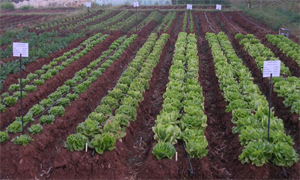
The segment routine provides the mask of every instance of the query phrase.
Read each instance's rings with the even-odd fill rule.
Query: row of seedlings
[[[37,70],[33,73],[28,74],[26,78],[22,79],[22,85],[26,85],[25,86],[22,93],[22,97],[25,98],[29,92],[33,92],[37,90],[37,86],[43,85],[46,80],[50,80],[54,76],[74,62],[92,50],[92,48],[98,44],[103,42],[109,35],[103,35],[100,33],[98,33],[83,42],[77,47],[65,53],[61,56],[52,60],[49,64],[44,64],[41,69]],[[10,85],[9,92],[5,92],[1,94],[0,112],[4,112],[6,109],[6,107],[12,106],[16,104],[17,100],[21,98],[20,89],[20,78],[19,83]]]
[[[151,34],[147,41],[139,51],[134,59],[129,64],[127,68],[122,75],[114,89],[108,93],[108,95],[102,99],[100,105],[88,117],[84,122],[78,125],[77,130],[77,134],[70,135],[67,139],[66,146],[69,150],[74,151],[74,150],[78,151],[83,149],[85,144],[88,143],[89,139],[93,139],[89,143],[89,147],[95,149],[97,153],[102,154],[106,151],[115,149],[116,140],[123,138],[126,134],[125,132],[131,121],[136,121],[138,103],[143,100],[143,92],[150,87],[149,86],[148,82],[152,76],[152,71],[158,62],[162,50],[164,45],[168,39],[168,35],[163,35],[156,42],[157,36],[156,34]],[[152,54],[150,53],[153,48]],[[74,144],[78,144],[75,147]]]
[[[281,76],[273,78],[274,86],[274,90],[278,96],[284,98],[284,102],[285,106],[291,108],[291,112],[300,115],[300,80],[298,77],[292,76],[288,68],[281,62],[280,72]],[[234,37],[237,39],[241,39],[240,43],[247,52],[254,58],[257,65],[259,69],[263,72],[263,65],[264,61],[271,60],[279,60],[274,55],[269,48],[265,47],[258,39],[254,38],[254,35],[250,34],[246,35],[238,34]],[[300,116],[299,119],[300,121]]]
[[[176,16],[176,12],[172,12],[172,13],[169,19],[168,18],[168,22],[165,26],[163,30],[163,32],[166,32],[172,23]]]
[[[99,23],[86,27],[85,30],[91,30],[89,31],[100,30],[108,30],[110,26],[118,22],[123,20],[121,19],[127,18],[132,14],[128,11],[121,11],[121,12],[114,16],[110,18],[103,22],[103,21]]]
[[[184,14],[183,24],[182,31],[185,32],[186,28],[187,20],[188,16],[187,18],[188,15],[186,11]]]
[[[137,25],[137,28],[133,27],[131,30],[131,31],[135,31],[135,29],[139,29],[139,30],[143,28],[145,26],[150,22],[154,20],[155,21],[159,22],[162,19],[163,15],[157,11],[155,11],[153,12],[145,18],[144,19],[144,20]]]
[[[242,60],[238,58],[226,35],[222,31],[217,35],[210,33],[205,34],[208,41],[213,55],[216,73],[220,84],[220,88],[223,92],[222,94],[227,103],[226,112],[232,112],[232,122],[236,125],[232,130],[233,133],[237,133],[241,144],[244,148],[238,159],[243,163],[251,163],[257,166],[261,166],[270,161],[274,163],[275,165],[289,167],[299,160],[298,156],[292,146],[294,143],[292,138],[284,133],[284,126],[282,120],[274,115],[274,111],[271,109],[270,116],[270,130],[269,141],[268,138],[268,102],[256,84],[254,84],[252,75],[248,68],[244,66]]]
[[[28,130],[30,134],[36,134],[42,132],[42,124],[52,124],[55,120],[56,117],[65,115],[65,107],[71,104],[71,102],[77,99],[79,95],[87,91],[91,83],[97,80],[114,61],[121,57],[123,53],[132,43],[137,37],[137,35],[132,35],[130,38],[122,37],[112,43],[108,50],[103,52],[101,56],[89,64],[88,67],[81,70],[75,73],[75,76],[71,79],[66,81],[63,86],[59,87],[56,91],[49,95],[48,98],[43,99],[39,104],[34,105],[24,117],[23,121],[25,126],[29,123],[40,117],[39,122],[41,124],[33,124]],[[22,131],[21,117],[17,117],[15,121],[10,125],[6,129],[6,133],[17,133]],[[23,135],[17,137],[12,140],[15,143],[24,145],[28,144],[32,140],[28,135]],[[26,137],[29,141],[21,141],[18,139]],[[30,129],[35,129],[32,133]]]
[[[102,18],[112,12],[108,10],[105,11],[97,15],[93,16],[89,18],[87,18],[77,22],[77,23],[68,24],[64,26],[62,26],[58,29],[61,31],[67,29],[67,30],[74,29],[75,29],[83,25],[87,25],[85,24],[90,23],[99,19]]]
[[[170,159],[173,157],[176,151],[173,145],[177,143],[178,139],[182,139],[185,143],[188,154],[193,158],[200,158],[206,156],[207,152],[206,148],[208,144],[204,132],[207,118],[203,109],[204,98],[202,94],[202,89],[198,81],[198,63],[197,38],[194,34],[190,34],[187,38],[187,33],[181,32],[178,36],[169,75],[169,81],[167,85],[166,91],[163,96],[164,97],[163,108],[157,117],[156,124],[153,130],[155,134],[154,139],[159,142],[154,147],[152,153],[159,159],[166,157]]]
[[[128,18],[122,21],[120,21],[116,23],[109,27],[105,28],[105,30],[112,30],[110,31],[120,30],[125,31],[125,32],[132,28],[136,23],[141,21],[146,18],[147,14],[143,12],[141,13],[138,14],[140,15],[133,14]]]
[[[189,30],[190,28],[190,33],[192,33],[194,28],[193,25],[194,27],[193,20],[192,12],[191,10],[189,14],[190,16],[190,23]]]
[[[56,20],[52,22],[48,22],[43,24],[38,25],[36,28],[36,29],[40,29],[42,30],[54,27],[58,25],[64,26],[62,25],[66,24],[70,23],[69,22],[82,19],[88,16],[89,16],[88,12],[84,12],[86,13],[79,14],[74,16],[68,17],[61,19]],[[93,11],[90,12],[93,13]]]
[[[81,37],[83,34],[74,33],[70,33],[62,37],[56,31],[54,32],[46,32],[38,35],[34,33],[30,34],[30,37],[26,37],[25,39],[18,39],[18,35],[16,38],[17,42],[18,41],[29,43],[29,47],[30,49],[29,53],[29,57],[23,58],[23,62],[25,65],[36,60],[38,58],[49,58],[49,54],[53,53],[62,48],[67,47],[68,47],[68,44],[76,39]],[[4,60],[8,58],[12,57],[13,49],[13,43],[10,43],[3,51],[0,47],[0,58]],[[43,44],[43,46],[40,45]]]

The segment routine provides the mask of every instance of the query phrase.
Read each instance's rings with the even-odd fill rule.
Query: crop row
[[[188,15],[186,11],[184,14],[183,24],[182,31],[185,32],[186,28],[187,20],[188,16],[187,18]]]
[[[190,32],[192,33],[194,28],[193,25],[193,18],[191,10],[189,14],[190,20],[190,24],[189,29],[190,27]]]
[[[175,18],[176,14],[175,12],[169,12],[163,19],[161,24],[158,28],[157,32],[161,31],[159,30],[163,28],[163,32],[166,32],[169,27],[172,23]]]
[[[123,53],[130,45],[137,36],[133,34],[129,39],[124,36],[113,42],[107,51],[103,52],[101,56],[89,64],[88,67],[81,70],[75,73],[75,75],[72,79],[65,81],[64,85],[60,87],[54,92],[44,99],[38,104],[33,106],[29,111],[24,117],[24,121],[25,127],[28,123],[32,122],[40,116],[39,124],[33,124],[28,130],[32,134],[40,133],[42,130],[41,124],[52,124],[56,117],[64,115],[66,106],[70,105],[72,101],[76,100],[80,94],[84,93],[89,87],[91,83],[97,80],[114,61],[120,57]],[[21,119],[19,116],[14,122],[6,128],[7,133],[16,133],[21,132],[22,128]],[[40,127],[32,132],[29,130],[35,127]],[[16,143],[19,144],[25,145],[29,142],[25,141],[26,142]],[[28,137],[28,135],[25,136]]]
[[[75,29],[79,27],[79,26],[86,25],[88,23],[92,22],[101,18],[109,14],[111,12],[107,10],[105,11],[100,14],[94,16],[90,18],[87,18],[81,21],[79,21],[76,23],[68,24],[64,26],[59,27],[60,32],[61,31],[65,29],[69,30],[71,29]]]
[[[61,37],[57,38],[59,33],[55,32],[48,32],[38,35],[34,34],[36,33],[29,33],[29,38],[24,37],[24,39],[18,39],[19,41],[28,43],[30,44],[30,48],[29,55],[31,58],[42,58],[40,57],[49,58],[48,53],[51,53],[56,51],[57,50],[67,46],[69,42],[73,41],[74,39],[78,38],[78,34],[70,34],[65,37]],[[12,56],[12,44],[11,44],[4,50],[0,49],[1,56],[0,57],[1,59],[5,59],[11,56]],[[43,48],[39,45],[44,44]]]
[[[285,98],[284,103],[286,107],[291,107],[291,113],[295,113],[300,115],[300,79],[296,77],[289,75],[291,74],[288,68],[281,62],[280,72],[282,76],[273,78],[274,86],[274,90],[277,94],[280,97]],[[254,38],[255,37],[251,34],[245,35],[240,34],[236,34],[236,39],[241,39],[240,43],[247,52],[254,58],[257,65],[260,70],[263,71],[263,62],[269,60],[278,60],[271,51],[270,49],[269,49],[259,42],[259,40]]]
[[[38,25],[36,28],[37,29],[42,29],[42,30],[54,27],[59,25],[63,26],[64,24],[68,24],[70,22],[75,20],[79,20],[84,18],[89,15],[86,11],[85,13],[76,15],[74,16],[61,19],[53,21],[54,22],[50,22]],[[90,13],[94,13],[92,10]]]
[[[120,20],[128,17],[129,17],[131,13],[127,11],[121,11],[121,12],[114,16],[110,18],[103,22],[98,23],[87,27],[84,29],[87,29],[91,31],[96,30],[109,30],[110,25],[111,25],[119,21],[122,21]]]
[[[266,35],[268,41],[272,43],[272,44],[276,46],[284,53],[289,57],[296,61],[300,68],[300,46],[297,44],[293,42],[293,41],[282,35],[273,35],[270,34]]]
[[[144,19],[144,20],[137,25],[137,29],[140,29],[145,26],[151,21],[153,20],[158,22],[159,21],[162,19],[163,15],[157,11],[155,11],[153,12],[145,18]],[[131,30],[131,31],[135,31],[136,28],[134,26]]]
[[[152,153],[159,159],[166,157],[171,159],[174,155],[176,151],[173,145],[177,143],[178,139],[182,139],[185,143],[188,154],[193,158],[195,157],[200,158],[206,156],[207,152],[206,148],[208,143],[204,135],[204,131],[207,125],[206,124],[207,117],[204,113],[204,106],[203,108],[204,98],[202,94],[202,89],[198,81],[199,71],[198,73],[199,65],[199,60],[197,48],[197,37],[193,34],[186,35],[188,34],[182,31],[178,36],[173,57],[172,64],[169,73],[169,81],[167,85],[166,91],[163,95],[164,99],[163,108],[157,117],[156,124],[153,128],[155,134],[154,139],[159,142],[154,147]]]
[[[253,81],[252,75],[248,68],[244,66],[242,60],[237,57],[226,35],[222,32],[217,35],[213,33],[207,33],[206,38],[208,41],[213,55],[216,73],[219,81],[220,88],[223,92],[222,94],[227,103],[226,112],[232,112],[232,122],[237,125],[232,129],[233,133],[238,133],[240,142],[244,149],[238,159],[243,163],[251,163],[257,166],[261,166],[269,161],[273,162],[276,166],[284,166],[289,167],[300,160],[292,146],[294,143],[292,138],[284,133],[284,126],[282,120],[274,115],[274,112],[271,108],[270,117],[270,134],[268,140],[268,107],[269,103],[263,95],[259,88]]]
[[[76,60],[80,59],[84,55],[91,51],[94,46],[104,41],[109,35],[103,35],[100,33],[95,35],[81,43],[78,47],[71,50],[65,53],[61,56],[57,58],[53,59],[53,61],[48,64],[44,64],[41,69],[35,71],[35,73],[30,73],[26,78],[22,79],[22,84],[25,85],[22,95],[24,99],[26,97],[27,93],[37,91],[37,86],[42,85],[46,82],[44,81],[51,79],[55,75],[56,75],[61,71],[67,67]],[[20,83],[10,85],[9,89],[10,93],[8,92],[1,94],[0,112],[5,111],[5,107],[15,105],[18,99],[20,99]]]
[[[49,54],[53,53],[62,48],[67,47],[69,43],[82,36],[82,34],[77,34],[71,33],[64,37],[60,37],[56,36],[56,33],[45,33],[32,39],[24,40],[24,42],[28,42],[29,44],[29,57],[27,58],[22,58],[22,65],[23,63],[22,69],[25,69],[25,65],[29,64],[29,63],[34,61],[39,58],[49,58]],[[16,73],[20,70],[19,65],[19,60],[11,60],[13,61],[8,61],[4,63],[0,66],[0,89],[4,88],[2,84],[9,74]],[[7,53],[6,57],[10,57],[12,54],[12,45],[9,45],[3,52]],[[40,45],[43,44],[43,46]]]
[[[109,27],[111,28],[108,28],[112,31],[119,30],[125,31],[125,32],[131,29],[136,23],[141,21],[146,18],[147,14],[143,12],[141,13],[138,14],[140,15],[133,14],[128,18],[122,21],[120,21],[116,23]]]
[[[144,46],[139,50],[136,56],[123,73],[114,89],[108,93],[108,95],[102,99],[100,105],[88,117],[85,121],[77,126],[77,134],[70,135],[67,139],[66,147],[72,151],[77,150],[82,150],[85,143],[92,139],[88,146],[95,149],[97,153],[101,154],[105,151],[114,149],[115,147],[116,140],[123,138],[126,134],[125,132],[131,121],[136,121],[138,103],[143,101],[143,94],[149,87],[149,81],[151,78],[153,69],[157,64],[159,60],[159,57],[165,44],[169,37],[167,34],[163,34],[156,42],[157,36],[156,34],[151,34]],[[73,144],[80,144],[80,146],[75,149]],[[76,143],[79,137],[81,143]],[[152,54],[150,53],[153,48]]]

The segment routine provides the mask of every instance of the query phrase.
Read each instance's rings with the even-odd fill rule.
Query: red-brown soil
[[[190,176],[189,169],[189,163],[181,141],[175,146],[178,153],[178,161],[166,159],[157,160],[152,153],[153,146],[157,143],[153,138],[152,128],[155,124],[155,120],[162,107],[163,99],[162,95],[165,91],[174,50],[174,46],[177,39],[177,35],[182,29],[184,13],[178,11],[175,19],[167,31],[171,36],[162,53],[158,64],[154,69],[150,82],[150,88],[143,95],[144,101],[140,102],[136,121],[131,123],[126,132],[126,136],[121,140],[117,142],[115,150],[99,155],[90,149],[86,152],[70,152],[63,147],[68,135],[76,132],[76,127],[95,109],[102,98],[107,95],[108,91],[113,89],[122,73],[133,58],[138,50],[145,42],[148,36],[158,25],[155,21],[151,21],[139,34],[139,36],[120,58],[113,63],[111,67],[106,70],[98,80],[92,83],[90,88],[68,107],[64,116],[56,119],[54,124],[45,126],[42,134],[33,136],[35,141],[26,146],[18,146],[8,141],[0,144],[0,179],[44,179],[48,178],[55,179],[284,179],[281,168],[269,163],[261,167],[257,167],[250,164],[243,164],[237,160],[242,151],[237,134],[232,134],[231,113],[226,113],[225,109],[227,104],[223,98],[216,75],[212,55],[208,43],[205,39],[205,33],[212,32],[202,12],[193,12],[194,31],[198,37],[199,65],[199,82],[203,89],[203,94],[205,98],[204,107],[208,126],[204,132],[209,144],[207,148],[209,151],[207,156],[201,159],[195,159],[191,161],[194,174]],[[268,80],[263,79],[253,59],[242,48],[234,38],[236,31],[223,18],[219,13],[215,14],[207,12],[207,17],[216,32],[224,31],[228,36],[236,52],[253,74],[254,80],[266,97],[268,93]],[[296,144],[294,148],[299,152],[299,123],[292,121],[292,115],[284,107],[281,100],[273,92],[272,97],[276,115],[283,119],[287,134],[292,136]],[[284,169],[289,179],[300,179],[300,162],[290,168]],[[251,33],[253,29],[247,29],[233,20],[228,20],[240,31],[244,33]],[[122,31],[110,32],[110,36],[122,36]],[[99,56],[101,51],[99,46],[92,56]],[[18,75],[14,78],[10,84],[16,82]],[[77,72],[72,69],[70,73]]]
[[[27,179],[36,177],[41,178],[45,178],[50,174],[51,178],[60,179],[71,179],[83,177],[88,178],[94,170],[94,174],[98,179],[108,177],[115,178],[119,178],[123,177],[120,172],[124,166],[120,166],[121,159],[117,156],[122,152],[122,148],[117,148],[117,151],[107,152],[102,155],[97,154],[91,158],[90,153],[78,152],[71,153],[63,148],[64,142],[67,136],[74,132],[78,123],[84,121],[85,117],[95,109],[100,101],[116,84],[118,79],[129,63],[134,57],[139,48],[143,45],[151,31],[157,25],[149,24],[149,26],[145,27],[144,31],[148,32],[147,36],[142,36],[147,34],[142,33],[123,54],[121,58],[114,62],[96,82],[94,82],[86,93],[81,94],[79,98],[66,108],[66,114],[61,118],[57,118],[54,124],[44,127],[43,134],[34,136],[35,141],[25,147],[17,146],[8,141],[1,144],[1,165],[0,178],[23,178]],[[102,51],[96,51],[93,53],[100,55]],[[41,175],[44,169],[48,174]],[[110,173],[114,174],[114,176],[106,176]],[[13,160],[9,157],[17,157]],[[30,164],[30,166],[24,166],[24,164]],[[117,147],[120,146],[118,142]],[[114,170],[116,167],[118,170]],[[105,172],[103,169],[107,169]]]

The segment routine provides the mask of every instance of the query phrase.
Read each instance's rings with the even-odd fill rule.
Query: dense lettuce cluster
[[[185,142],[187,151],[192,158],[196,157],[199,158],[206,156],[207,152],[206,148],[208,144],[203,131],[206,127],[206,115],[204,114],[203,107],[204,98],[202,94],[202,89],[198,81],[199,73],[198,71],[199,67],[199,60],[197,48],[197,37],[193,34],[189,34],[182,32],[178,36],[173,57],[172,65],[169,72],[169,81],[167,85],[166,91],[163,95],[164,99],[163,108],[157,117],[156,124],[153,128],[155,134],[154,139],[159,142],[154,147],[152,152],[159,160],[165,157],[172,158],[176,151],[173,145],[176,144],[178,139],[182,139]]]

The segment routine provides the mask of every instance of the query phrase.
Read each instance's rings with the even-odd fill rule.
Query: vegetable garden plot
[[[282,178],[280,167],[266,161],[285,166],[284,170],[290,178],[298,179],[298,155],[292,147],[293,142],[287,134],[296,135],[289,126],[285,127],[290,114],[275,116],[278,112],[277,101],[275,103],[275,114],[272,118],[271,130],[279,133],[273,133],[271,137],[281,137],[268,143],[263,138],[263,142],[273,151],[253,160],[248,158],[253,144],[259,145],[260,136],[264,138],[265,125],[259,123],[261,118],[265,120],[266,95],[259,87],[263,84],[257,82],[257,74],[251,75],[253,68],[248,69],[242,63],[243,57],[237,58],[235,50],[242,47],[233,38],[232,27],[220,25],[215,14],[199,12],[172,12],[159,24],[152,20],[160,16],[159,12],[143,12],[139,20],[138,35],[121,36],[117,26],[125,27],[135,32],[135,13],[121,11],[101,23],[96,21],[85,22],[90,31],[87,36],[92,37],[96,31],[108,31],[109,37],[105,32],[98,36],[94,40],[107,36],[102,43],[105,48],[97,45],[92,49],[93,59],[86,56],[81,57],[83,64],[79,68],[72,64],[68,69],[77,68],[60,82],[56,77],[62,77],[67,70],[62,70],[48,81],[59,83],[45,94],[39,94],[39,87],[46,87],[48,83],[38,86],[36,92],[29,93],[27,102],[34,101],[25,113],[35,115],[33,123],[29,115],[25,118],[28,122],[25,132],[34,140],[26,146],[14,145],[30,141],[29,137],[12,133],[16,128],[10,125],[17,115],[11,114],[9,108],[20,107],[16,105],[6,108],[6,115],[14,117],[3,129],[9,126],[10,133],[1,132],[1,151],[0,160],[9,165],[1,168],[0,177],[45,178],[59,179],[66,178],[76,179],[81,178],[106,179],[145,178],[202,178],[206,179],[219,178]],[[249,104],[237,108],[247,111],[246,116],[253,120],[252,129],[259,136],[246,136],[250,128],[238,123],[236,110],[230,109],[240,96]],[[169,142],[174,144],[175,140],[179,141],[171,148],[176,151],[178,160],[165,158],[164,155],[171,157],[165,149],[157,146]],[[193,176],[189,174],[189,162],[186,156],[187,151],[192,158]],[[77,49],[79,42],[69,55],[74,57],[84,49]],[[180,117],[175,119],[167,115],[172,113],[176,106]],[[171,128],[166,129],[167,122],[176,128],[177,132],[173,137]],[[283,159],[275,155],[285,153],[279,149],[291,152]],[[224,29],[229,38],[224,34],[215,35],[207,32],[218,32]],[[257,108],[251,97],[258,97],[260,104]],[[55,69],[70,57],[50,66]],[[227,75],[234,78],[236,84],[227,82]],[[148,37],[152,47],[144,45]],[[178,33],[183,30],[177,44],[175,49]],[[178,90],[176,96],[172,96],[172,90]],[[175,100],[181,93],[182,97],[179,102]],[[16,91],[8,93],[12,98]],[[224,67],[233,71],[224,72]],[[210,47],[208,42],[218,45]],[[44,69],[51,70],[46,63]],[[75,27],[85,26],[82,22]],[[33,101],[32,94],[38,95]],[[233,41],[233,49],[228,41]],[[11,90],[18,87],[12,84]],[[259,168],[252,164],[263,165]],[[161,32],[148,36],[152,32]],[[188,94],[194,94],[190,100]],[[183,145],[183,140],[186,144],[186,151]],[[240,135],[233,134],[236,130]],[[84,57],[90,62],[84,62]],[[162,159],[158,161],[156,155]],[[279,146],[286,143],[288,146]],[[172,66],[173,56],[175,61]]]

